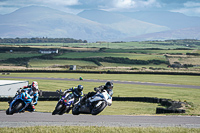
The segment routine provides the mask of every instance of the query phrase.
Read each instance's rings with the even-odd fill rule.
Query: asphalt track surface
[[[6,115],[5,111],[0,111],[0,127],[17,127],[38,126],[95,126],[116,127],[175,127],[196,128],[200,128],[200,117],[196,116],[135,116],[113,115],[95,115],[97,116],[89,115],[74,115],[70,114],[58,115],[52,115],[51,113],[33,112],[34,113],[27,112],[23,113],[19,113],[12,115]]]
[[[200,86],[189,85],[185,85],[171,84],[157,83],[145,82],[129,81],[124,81],[114,80],[111,82],[115,83],[124,84],[131,84],[144,85],[159,86],[171,87],[186,88],[200,89]],[[9,78],[22,79],[26,79],[39,80],[37,79],[42,80],[57,80],[72,81],[79,81],[81,80],[76,79],[64,78],[51,78],[35,77],[18,77],[4,76],[0,76],[0,78]],[[104,83],[108,81],[106,80],[90,79],[85,79],[81,81],[83,82],[102,82]]]

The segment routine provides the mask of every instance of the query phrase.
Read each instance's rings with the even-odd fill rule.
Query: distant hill
[[[46,7],[34,6],[30,6],[28,7],[22,8],[10,14],[5,14],[7,15],[0,16],[0,37],[2,38],[29,37],[46,37],[59,38],[61,37],[79,39],[92,41],[103,40],[110,40],[124,36],[120,32],[102,24],[85,19],[75,15],[70,14],[56,10]]]
[[[133,41],[133,40],[137,41],[154,40],[160,40],[177,39],[198,39],[199,41],[200,37],[200,27],[194,27],[190,28],[186,28],[174,30],[167,31],[154,33],[146,34],[132,37],[126,38],[123,40],[129,41]]]
[[[164,11],[141,11],[137,12],[120,12],[120,14],[121,14],[128,17],[139,20],[144,21],[150,23],[151,23],[168,27],[172,30],[185,28],[196,27],[200,27],[200,17],[197,17],[187,16],[183,14],[174,12]]]
[[[148,33],[152,33],[157,32],[169,30],[169,28],[165,26],[158,25],[134,19],[130,17],[125,16],[120,14],[110,12],[99,10],[86,10],[78,14],[78,16],[103,24],[104,24],[110,27],[119,31],[127,36],[134,36]]]
[[[200,22],[200,17],[190,17],[179,13],[163,12],[149,12],[115,13],[106,11],[98,10],[86,10],[76,15],[71,14],[67,13],[57,10],[46,7],[40,6],[29,6],[17,10],[9,14],[4,15],[0,15],[0,38],[17,38],[15,37],[24,38],[40,37],[57,38],[72,38],[77,39],[86,40],[90,42],[103,41],[127,41],[163,39],[200,39]]]

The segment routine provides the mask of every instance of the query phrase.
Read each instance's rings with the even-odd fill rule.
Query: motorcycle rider
[[[26,86],[25,85],[21,91],[27,91],[30,96],[27,96],[27,98],[33,98],[32,102],[31,103],[30,109],[28,110],[33,111],[35,111],[35,107],[37,104],[38,99],[39,95],[38,92],[39,94],[39,90],[38,83],[35,81],[33,81],[31,85]]]
[[[88,98],[93,96],[98,92],[103,92],[101,91],[106,90],[108,94],[112,97],[113,93],[113,87],[114,87],[112,82],[109,81],[104,84],[106,85],[100,85],[102,86],[96,87],[94,88],[95,92],[90,92],[83,97],[80,102],[80,105],[79,106],[83,105],[83,103],[84,105],[87,98],[88,100]]]
[[[83,95],[83,88],[85,88],[81,85],[76,86],[78,87],[73,87],[69,89],[64,91],[63,94],[64,95],[66,95],[66,93],[72,92],[74,96],[74,100],[75,98],[74,103],[74,104],[78,102],[82,99]]]
[[[21,88],[18,90],[16,94],[10,102],[9,100],[9,105],[15,97],[22,92],[28,91],[26,92],[30,95],[28,95],[25,97],[26,99],[33,98],[33,99],[30,106],[29,106],[28,110],[32,112],[33,111],[35,111],[35,107],[37,104],[38,99],[39,95],[38,93],[39,91],[38,83],[35,81],[33,81],[32,84],[28,85],[23,87],[23,89]]]

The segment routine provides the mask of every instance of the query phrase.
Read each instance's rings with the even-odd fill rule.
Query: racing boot
[[[12,101],[13,100],[11,100],[9,101],[8,102],[9,106]]]
[[[35,107],[36,106],[32,105],[32,112],[36,111],[35,110]]]

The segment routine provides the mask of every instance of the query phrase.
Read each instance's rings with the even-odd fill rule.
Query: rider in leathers
[[[83,86],[81,85],[76,86],[78,87],[73,87],[69,89],[64,91],[63,94],[64,95],[66,95],[66,93],[72,92],[74,96],[74,100],[75,98],[74,103],[75,104],[81,100],[83,96]]]
[[[95,92],[90,92],[83,97],[80,102],[80,105],[79,106],[83,105],[84,104],[85,104],[86,99],[88,99],[90,97],[94,96],[97,92],[101,92],[102,90],[106,90],[108,94],[112,97],[113,93],[113,83],[109,81],[107,82],[105,83],[107,84],[97,87],[94,88]]]
[[[22,92],[23,92],[27,91],[28,95],[27,94],[25,98],[28,99],[32,98],[33,99],[29,107],[28,106],[28,111],[35,111],[35,107],[37,104],[38,98],[39,96],[38,91],[39,93],[38,83],[35,81],[33,81],[32,84],[28,85],[23,87],[23,89],[21,88],[18,90],[16,94],[10,102],[9,100],[9,103],[19,94]]]

